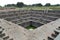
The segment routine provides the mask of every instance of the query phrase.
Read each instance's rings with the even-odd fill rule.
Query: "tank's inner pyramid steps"
[[[60,33],[60,19],[58,19],[55,21],[49,23],[37,28],[36,29],[31,31],[32,30],[28,30],[18,25],[11,22],[5,21],[7,20],[0,19],[0,40],[55,40],[55,39]]]
[[[29,30],[27,30],[22,27],[15,24],[2,19],[0,19],[0,40],[27,40],[28,33],[27,35],[28,31]]]
[[[5,27],[4,29],[0,24],[0,40],[13,40],[13,38],[11,38],[3,31],[5,31]]]
[[[22,26],[24,27],[28,27],[27,26],[32,24],[33,26],[38,27],[44,24],[46,24],[59,18],[60,18],[60,11],[58,10],[15,10],[11,11],[5,10],[7,11],[0,11],[0,18],[3,18],[4,19],[12,22]]]

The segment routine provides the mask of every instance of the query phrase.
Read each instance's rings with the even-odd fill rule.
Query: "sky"
[[[56,4],[60,4],[60,0],[0,0],[0,5],[3,6],[7,4],[16,4],[18,2],[23,2],[25,4],[30,5],[28,4],[32,5],[30,4],[40,3],[44,5],[47,3]]]

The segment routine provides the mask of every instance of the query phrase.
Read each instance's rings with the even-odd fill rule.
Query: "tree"
[[[57,5],[53,5],[56,6],[60,6],[60,4],[55,4]]]
[[[22,2],[17,2],[16,6],[17,4],[17,7],[23,7],[24,5],[24,3]]]
[[[13,7],[11,6],[16,7],[16,5],[14,4],[8,4],[4,6],[7,7]]]
[[[43,6],[41,5],[43,4],[40,3],[36,4],[36,6]]]
[[[12,4],[10,5],[16,7],[16,4]]]
[[[0,7],[2,7],[1,5]]]
[[[50,3],[46,3],[45,6],[51,6],[51,4]]]
[[[10,7],[11,5],[12,4],[9,4],[5,5],[5,7]]]
[[[36,4],[31,5],[33,6],[44,6],[40,3]]]

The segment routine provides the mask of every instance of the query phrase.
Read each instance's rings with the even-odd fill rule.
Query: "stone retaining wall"
[[[37,23],[44,24],[46,24],[59,18],[60,18],[60,11],[58,10],[6,10],[4,11],[0,11],[0,18],[4,19],[8,21],[10,21],[19,25],[23,25],[25,28],[24,24],[25,22],[25,24],[30,21],[35,22],[32,24],[36,23],[35,26],[38,27]],[[26,26],[28,26],[27,24]]]

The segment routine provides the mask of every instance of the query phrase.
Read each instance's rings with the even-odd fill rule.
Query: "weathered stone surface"
[[[53,40],[57,37],[60,32],[60,10],[3,10],[1,11],[0,9],[0,19],[1,17],[0,22],[0,33],[1,37],[0,35],[0,40]],[[25,27],[29,25],[32,24],[34,26],[39,27],[37,28],[36,29],[31,31],[32,30],[28,30],[22,27]],[[6,22],[6,20],[7,20],[7,21]],[[8,23],[8,21],[9,21],[9,22]],[[18,25],[17,26],[17,24],[18,24]],[[43,24],[44,24],[44,25],[43,26]],[[42,25],[42,26],[41,27],[41,25]]]
[[[51,40],[56,39],[52,36],[51,35],[53,34],[58,35],[59,34],[59,30],[56,29],[60,27],[60,19],[58,19],[55,21],[49,23],[37,28],[37,29],[31,31],[24,28],[18,25],[11,22],[5,21],[7,20],[0,19],[0,28],[1,26],[3,30],[4,28],[3,33],[5,33],[5,35],[2,39],[1,37],[0,40],[3,40],[3,38],[8,36],[10,37],[6,40],[14,39],[12,40],[46,40],[53,39]]]
[[[60,10],[3,10],[1,11],[0,9],[0,18],[5,19],[5,20],[10,21],[19,25],[23,25],[23,27],[29,26],[26,24],[29,24],[27,23],[31,21],[34,22],[34,23],[33,22],[34,26],[39,27],[39,25],[37,25],[38,23],[42,24],[46,24],[59,18],[60,18]],[[37,24],[34,24],[35,22]],[[24,25],[24,23],[25,23],[25,24]]]

